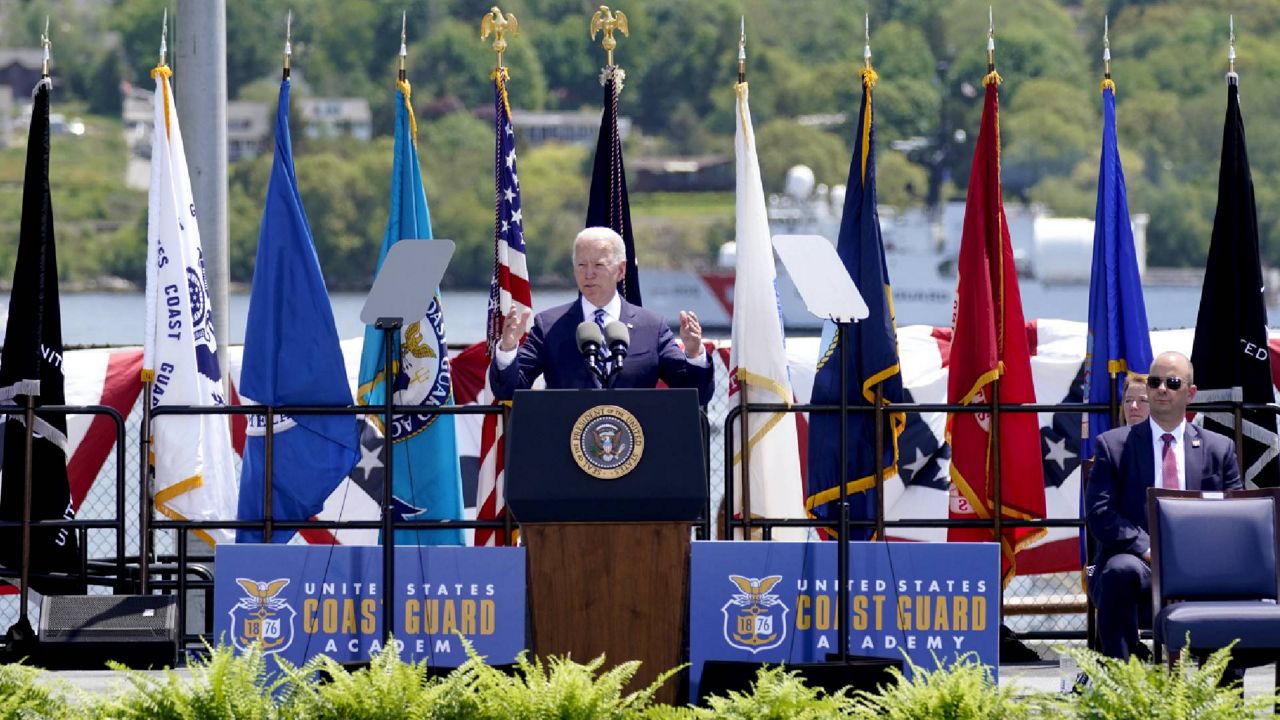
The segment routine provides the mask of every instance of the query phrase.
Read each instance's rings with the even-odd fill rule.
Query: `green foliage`
[[[845,689],[830,695],[806,685],[796,672],[788,672],[784,666],[765,666],[758,671],[749,691],[745,693],[731,692],[725,697],[712,697],[708,699],[709,709],[699,710],[695,716],[701,718],[721,718],[732,720],[811,720],[854,715],[858,705]]]
[[[858,691],[854,697],[861,702],[850,716],[867,720],[911,720],[928,718],[938,720],[1011,720],[1034,717],[1035,701],[1016,695],[1012,686],[998,687],[989,668],[979,662],[975,654],[967,653],[947,667],[938,661],[935,670],[927,670],[910,661],[912,676],[909,681],[896,667],[890,670],[897,683],[879,687],[877,692]]]
[[[123,691],[91,704],[87,709],[93,716],[124,720],[234,720],[242,718],[260,718],[268,720],[280,717],[272,694],[286,681],[269,679],[266,657],[258,645],[238,656],[230,644],[208,649],[210,655],[206,660],[194,662],[189,666],[189,678],[169,669],[159,676],[144,674],[113,663],[112,670],[125,672],[128,685]]]
[[[293,689],[282,714],[286,717],[301,720],[397,719],[433,716],[431,709],[435,699],[427,697],[433,684],[428,677],[426,660],[416,663],[403,663],[393,645],[373,656],[368,667],[349,674],[339,662],[321,654],[301,668],[286,668],[285,672]],[[321,683],[314,680],[319,674],[326,677]]]
[[[762,181],[766,192],[781,192],[784,188],[786,172],[795,164],[805,164],[813,170],[816,182],[831,184],[844,183],[847,179],[851,155],[851,151],[843,139],[835,134],[809,126],[801,125],[791,120],[774,120],[756,128],[756,138]]]
[[[46,679],[40,681],[41,670],[19,664],[0,664],[0,720],[58,720],[69,716],[73,709],[66,699],[69,690]]]
[[[864,12],[869,12],[873,59],[880,78],[875,94],[882,202],[907,206],[964,197],[982,106],[988,0],[871,0],[863,4],[819,0],[629,0],[630,37],[619,38],[616,60],[629,73],[619,110],[635,122],[626,155],[729,152],[733,131],[738,17],[745,14],[752,107],[767,191],[778,191],[787,167],[804,162],[827,184],[845,183],[858,104]],[[1121,151],[1125,157],[1131,212],[1151,215],[1147,248],[1158,264],[1202,265],[1212,225],[1224,106],[1225,11],[1234,10],[1264,263],[1280,265],[1280,122],[1280,75],[1280,2],[1206,3],[1189,0],[1024,0],[995,7],[996,63],[1001,74],[1002,168],[1007,198],[1042,202],[1054,215],[1092,215],[1099,141],[1102,20],[1109,16]],[[408,73],[421,123],[440,122],[421,132],[423,168],[436,234],[460,242],[447,284],[473,287],[486,285],[492,264],[492,136],[481,116],[492,103],[490,43],[479,39],[478,22],[486,6],[465,0],[414,0],[403,7],[377,0],[227,0],[227,69],[229,97],[275,103],[286,13],[292,9],[294,96],[357,96],[370,102],[375,136],[388,137],[393,125],[401,10],[407,11]],[[53,192],[63,279],[90,280],[105,273],[136,281],[142,277],[146,194],[120,189],[119,81],[150,88],[165,0],[28,0],[0,4],[0,45],[34,48],[46,15],[53,17],[54,112],[85,113],[93,138],[54,138]],[[297,170],[330,288],[361,289],[368,285],[385,221],[390,160],[383,142],[356,147],[305,139],[293,115]],[[602,100],[598,75],[605,54],[589,37],[588,20],[599,4],[585,0],[510,0],[521,27],[506,53],[518,129],[520,109],[596,110]],[[526,229],[534,281],[567,282],[562,245],[579,229],[585,206],[589,148],[520,146]],[[723,219],[645,215],[639,249],[661,264],[700,263],[732,227]],[[229,194],[233,280],[250,280],[270,158],[233,167]],[[0,149],[0,232],[17,232],[22,153]],[[824,130],[797,124],[800,115],[845,113],[846,123]],[[0,273],[14,261],[11,245],[0,248]],[[910,141],[905,159],[892,156],[890,143]],[[176,62],[182,39],[170,34],[170,59]]]
[[[1090,680],[1079,696],[1065,708],[1071,716],[1099,720],[1121,720],[1144,718],[1161,718],[1167,720],[1225,720],[1269,715],[1277,699],[1273,693],[1244,698],[1239,684],[1226,688],[1217,686],[1230,659],[1231,647],[1215,651],[1198,668],[1189,654],[1183,654],[1170,672],[1164,665],[1150,665],[1133,658],[1124,662],[1081,648],[1066,649]]]
[[[623,689],[636,673],[640,663],[635,661],[625,662],[601,673],[605,659],[603,655],[583,665],[566,658],[553,657],[545,661],[519,656],[515,675],[507,676],[485,666],[480,666],[474,654],[468,670],[475,673],[472,690],[485,699],[486,705],[476,717],[493,718],[558,718],[565,720],[620,719],[633,717],[653,702],[653,696],[659,687],[673,677],[680,667],[663,673],[648,687],[626,694]],[[466,673],[459,669],[460,681],[466,681]]]

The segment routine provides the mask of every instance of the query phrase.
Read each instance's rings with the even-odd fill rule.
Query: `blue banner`
[[[781,663],[823,662],[839,649],[836,547],[833,543],[736,542],[708,541],[692,543],[690,604],[690,698],[696,698],[704,662],[711,660]],[[999,544],[992,543],[906,543],[850,542],[849,561],[850,654],[901,659],[904,653],[920,667],[935,668],[934,655],[945,664],[970,651],[998,674],[999,608],[1001,597]]]
[[[378,546],[220,545],[216,547],[215,580],[215,633],[221,643],[232,643],[240,652],[259,639],[266,653],[299,664],[320,653],[342,662],[365,660],[382,648],[382,553]],[[395,639],[402,644],[401,658],[407,661],[425,660],[434,667],[456,667],[467,659],[458,634],[467,639],[490,664],[510,664],[525,646],[525,552],[523,548],[396,547],[395,551]]]

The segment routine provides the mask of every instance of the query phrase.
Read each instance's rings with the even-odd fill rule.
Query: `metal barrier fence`
[[[71,527],[80,535],[83,571],[91,580],[90,593],[103,594],[137,588],[144,505],[140,475],[126,483],[126,458],[144,458],[145,445],[136,405],[126,418],[111,408],[99,406],[41,408],[42,412],[65,412],[69,415],[107,415],[115,425],[115,441],[97,479],[92,483],[75,521],[41,521],[41,527]],[[197,528],[265,527],[266,521],[236,521],[202,522],[149,519],[151,543],[151,589],[183,595],[188,603],[179,603],[181,622],[189,640],[212,631],[210,553],[191,551],[190,531]],[[1007,624],[1027,638],[1083,638],[1086,627],[1078,572],[1015,577],[1004,592]],[[726,508],[724,525],[729,531],[747,524],[730,516],[734,506],[732,472],[734,426],[744,409],[727,402],[725,373],[717,373],[718,392],[707,410],[708,423],[710,508]],[[155,416],[170,414],[370,414],[367,406],[335,408],[236,406],[221,408],[158,408]],[[273,521],[274,527],[284,529],[317,528],[382,528],[382,520],[360,521]],[[997,412],[1106,411],[1107,406],[1075,404],[1000,405]],[[932,527],[993,526],[991,521],[955,521],[926,518],[907,518],[883,523],[885,527]],[[502,522],[458,521],[394,521],[397,529],[500,527]],[[1225,403],[1195,404],[1191,409],[1232,413],[1239,428],[1244,410],[1261,410],[1276,413],[1280,405]],[[910,413],[975,412],[989,409],[936,404],[902,404],[893,409]],[[746,405],[747,412],[839,412],[839,406],[780,406]],[[822,527],[831,523],[812,520],[775,520],[755,518],[749,522],[765,531],[778,526]],[[0,595],[0,628],[18,619],[16,595]],[[429,411],[460,416],[500,412],[491,406],[451,406]],[[1014,523],[1005,521],[1005,526],[1081,527],[1079,518]],[[395,414],[424,414],[420,406],[396,406]],[[849,407],[850,412],[875,412],[874,408]],[[0,576],[16,576],[17,572],[0,568]],[[38,620],[38,607],[32,607],[33,624]],[[0,521],[0,527],[12,527],[17,523]],[[858,521],[854,525],[873,525],[876,521]],[[21,409],[7,409],[1,412],[14,415]],[[193,617],[188,621],[187,605]]]

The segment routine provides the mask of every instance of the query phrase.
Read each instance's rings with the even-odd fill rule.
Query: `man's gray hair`
[[[573,246],[573,257],[576,263],[577,250],[579,243],[584,241],[603,242],[608,243],[612,259],[616,262],[620,263],[625,261],[626,257],[625,245],[622,237],[610,228],[597,226],[585,228],[575,238]]]

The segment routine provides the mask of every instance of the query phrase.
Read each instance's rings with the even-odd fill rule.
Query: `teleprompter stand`
[[[384,636],[390,638],[394,631],[394,539],[392,437],[395,378],[399,368],[400,331],[406,322],[415,322],[425,315],[456,246],[451,240],[438,239],[427,241],[402,239],[391,246],[383,260],[360,315],[362,322],[383,332],[384,389],[384,434],[382,454],[384,485],[381,501],[382,515],[381,543],[383,563],[381,603]]]

